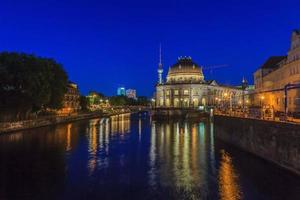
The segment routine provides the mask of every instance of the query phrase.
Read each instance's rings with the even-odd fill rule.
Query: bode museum
[[[163,70],[161,60],[158,67],[158,82],[156,86],[155,103],[156,108],[192,108],[203,109],[208,106],[221,108],[224,107],[231,108],[244,105],[249,100],[245,100],[245,91],[240,87],[227,86],[219,84],[214,80],[205,80],[202,67],[194,62],[191,57],[179,57],[177,63],[176,63],[170,67],[165,82],[162,76]]]

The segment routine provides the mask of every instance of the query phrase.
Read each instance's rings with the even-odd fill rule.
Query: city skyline
[[[238,0],[216,1],[192,0],[153,0],[149,1],[133,0],[14,0],[0,2],[0,173],[0,199],[120,199],[129,200],[152,199],[163,200],[168,199],[181,200],[190,199],[209,200],[300,199],[300,36],[299,0]]]
[[[4,2],[0,8],[2,29],[0,37],[6,39],[1,41],[0,51],[15,51],[29,53],[44,57],[53,57],[64,66],[71,80],[78,83],[81,93],[86,94],[93,89],[108,95],[114,95],[118,85],[123,84],[131,88],[136,88],[141,95],[152,96],[157,78],[157,70],[159,59],[159,44],[162,43],[164,78],[169,68],[179,56],[190,56],[200,65],[206,66],[217,65],[228,65],[228,67],[204,72],[205,79],[214,79],[224,84],[240,85],[243,75],[253,84],[253,74],[265,61],[270,56],[285,55],[289,49],[291,31],[300,27],[300,21],[296,14],[300,7],[292,1],[287,2],[255,1],[248,2],[212,3],[191,1],[185,2],[166,1],[162,2],[155,1],[150,4],[134,1],[125,2],[117,1],[109,3],[92,1],[86,2],[82,1],[74,2],[69,1],[59,2],[49,0],[42,2]],[[29,10],[31,15],[26,14]]]

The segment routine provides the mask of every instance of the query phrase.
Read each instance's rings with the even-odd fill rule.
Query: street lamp
[[[242,84],[242,88],[243,92],[242,101],[243,105],[242,106],[244,112],[245,109],[245,91],[248,86],[248,83],[246,79],[244,78],[243,77]]]

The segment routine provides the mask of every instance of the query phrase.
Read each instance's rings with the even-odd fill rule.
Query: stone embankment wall
[[[228,143],[230,143],[242,149],[279,165],[300,175],[300,125],[289,123],[278,122],[253,119],[248,119],[235,117],[221,116],[215,116],[214,119],[216,137]]]
[[[151,110],[151,114],[153,118],[158,120],[179,118],[181,119],[200,118],[205,117],[205,118],[209,116],[210,115],[206,112],[193,109],[172,108],[171,108],[157,108]]]
[[[37,119],[33,120],[28,120],[15,122],[7,123],[9,122],[1,123],[0,124],[0,134],[15,131],[26,129],[39,127],[57,124],[62,123],[66,123],[79,120],[87,119],[92,118],[99,117],[102,115],[99,113],[88,113],[84,114],[80,114],[72,116],[60,116],[44,118]]]

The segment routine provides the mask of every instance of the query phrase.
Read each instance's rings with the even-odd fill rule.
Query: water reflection
[[[296,199],[300,194],[300,180],[271,165],[221,142],[215,138],[214,124],[208,120],[202,121],[151,121],[143,115],[121,115],[108,118],[94,119],[10,134],[0,136],[0,199],[131,199],[220,199],[224,200],[253,199]]]
[[[199,123],[183,122],[176,121],[178,122],[171,122],[163,123],[153,122],[152,125],[150,152],[149,156],[150,160],[149,181],[151,185],[162,186],[168,188],[175,188],[176,194],[184,198],[202,198],[208,196],[208,186],[209,179],[208,175],[215,166],[207,166],[211,163],[214,163],[214,156],[208,158],[207,149],[214,148],[213,143],[206,141],[206,129],[209,133],[210,127],[206,123],[202,122]],[[209,158],[211,162],[207,162]]]
[[[238,181],[238,177],[234,169],[231,156],[223,150],[221,152],[221,162],[219,170],[219,195],[220,193],[221,200],[237,200],[242,199]]]
[[[66,146],[66,150],[68,153],[71,149],[71,132],[72,124],[67,124],[67,135],[66,133],[67,139]]]
[[[116,115],[111,117],[111,132],[114,133],[122,133],[122,134],[130,132],[130,114],[123,114],[121,115]]]
[[[89,146],[88,147],[89,157],[87,166],[89,172],[89,176],[93,176],[97,169],[107,168],[109,164],[109,157],[108,157],[110,149],[110,142],[112,139],[112,137],[120,137],[121,140],[124,140],[124,134],[130,133],[130,114],[124,114],[120,115],[116,115],[109,118],[96,119],[90,120],[88,129],[87,130],[87,137]]]

